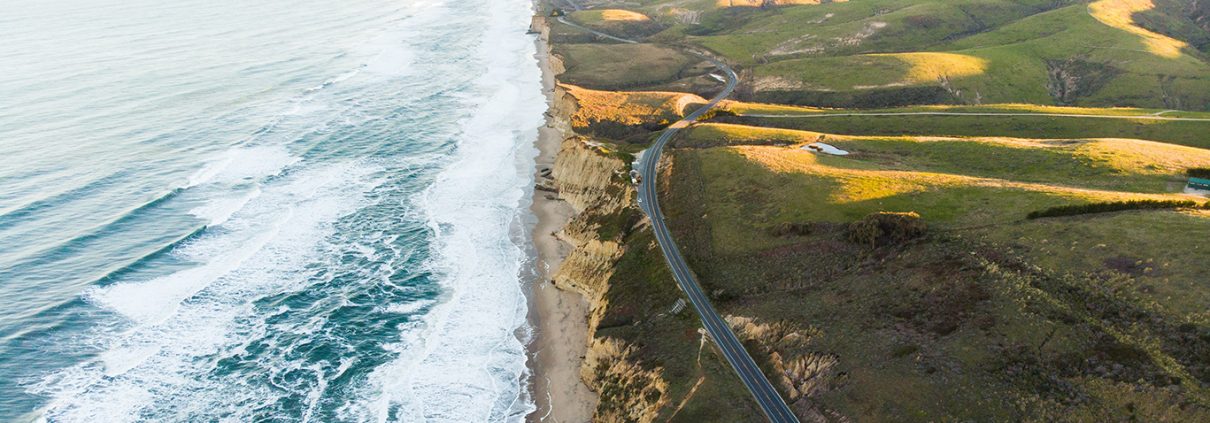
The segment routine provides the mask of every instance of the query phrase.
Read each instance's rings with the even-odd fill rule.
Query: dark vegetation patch
[[[635,207],[628,207],[617,213],[592,216],[590,221],[596,228],[599,238],[603,240],[614,240],[619,241],[629,235],[642,218],[642,213]]]
[[[901,244],[924,235],[928,227],[918,213],[912,212],[878,212],[870,214],[858,221],[851,223],[847,229],[847,236],[853,242],[871,247]]]
[[[799,237],[809,235],[813,232],[814,225],[809,222],[805,223],[793,222],[785,222],[774,225],[769,231],[770,235],[777,237]]]
[[[1121,255],[1107,258],[1103,262],[1105,267],[1110,270],[1120,273],[1136,277],[1143,275],[1149,266],[1141,259],[1129,256]]]
[[[631,125],[611,120],[594,120],[589,121],[586,127],[580,132],[597,137],[631,143],[641,143],[646,141],[646,137],[652,133],[660,131],[669,126],[672,122],[663,121],[659,122],[647,122],[636,125]]]
[[[1132,200],[1128,201],[1104,202],[1074,205],[1058,206],[1031,212],[1027,215],[1027,219],[1033,219],[1082,215],[1087,214],[1106,213],[1131,210],[1144,210],[1190,208],[1200,207],[1210,209],[1210,203],[1199,205],[1196,201],[1186,200]]]
[[[758,102],[834,108],[883,108],[931,104],[960,104],[959,100],[942,86],[912,86],[910,87],[880,88],[876,89],[847,91],[827,91],[805,90],[783,91],[760,91],[750,95],[751,100]]]
[[[1135,14],[1134,20],[1138,25],[1151,31],[1169,36],[1186,42],[1204,52],[1210,47],[1210,3],[1203,1],[1175,0],[1157,0],[1155,8],[1144,12]]]
[[[743,26],[761,14],[762,10],[757,8],[725,8],[715,9],[703,12],[698,23],[687,28],[684,33],[691,36],[704,36],[713,35],[725,32],[731,29],[738,28]]]
[[[1210,168],[1191,168],[1186,170],[1186,174],[1190,177],[1201,178],[1210,178]]]
[[[921,279],[919,283],[908,283],[909,292],[887,304],[885,308],[894,318],[907,323],[914,330],[944,336],[956,331],[961,324],[971,319],[976,313],[979,303],[989,300],[991,295],[976,280],[976,275],[959,260],[952,258],[948,258],[943,261],[933,262],[919,269],[913,277]]]
[[[662,84],[698,74],[709,69],[698,66],[699,60],[675,49],[653,44],[615,44],[588,43],[584,44],[556,44],[552,52],[561,59],[565,70],[559,76],[560,82],[596,89],[609,90],[625,90]]]
[[[1070,105],[1075,103],[1082,97],[1090,96],[1102,88],[1111,80],[1123,71],[1107,64],[1091,62],[1076,58],[1070,58],[1063,60],[1046,60],[1048,72],[1048,90],[1057,103],[1063,105]]]

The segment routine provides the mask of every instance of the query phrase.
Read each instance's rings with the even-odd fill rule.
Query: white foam
[[[526,303],[520,280],[525,253],[511,236],[530,187],[535,153],[533,144],[545,107],[532,39],[523,34],[532,14],[524,2],[487,2],[491,15],[478,54],[485,59],[475,91],[462,98],[474,115],[463,123],[457,157],[418,200],[435,234],[435,255],[430,265],[439,276],[447,296],[418,324],[402,327],[404,341],[395,346],[399,357],[370,374],[370,391],[363,402],[349,408],[364,411],[366,420],[385,421],[392,416],[407,416],[418,421],[447,422],[490,421],[521,421],[534,407],[527,393],[524,340],[517,337],[518,330],[527,334]]]
[[[270,224],[248,239],[222,236],[197,241],[201,246],[190,246],[207,250],[203,255],[207,256],[204,264],[144,282],[121,283],[92,290],[85,297],[100,306],[117,312],[138,323],[146,325],[159,323],[173,314],[185,300],[194,296],[215,281],[237,269],[258,252],[269,242],[276,238],[283,225],[291,220],[292,211],[288,208],[274,216],[263,216]]]
[[[187,188],[215,182],[239,182],[256,179],[279,174],[282,170],[298,161],[297,157],[291,155],[286,146],[278,145],[265,146],[243,147],[232,148],[208,163],[188,178]]]
[[[118,348],[107,351],[101,354],[98,358],[104,366],[104,374],[108,377],[114,377],[122,374],[142,363],[160,351],[159,347],[155,345],[145,345],[123,348]]]
[[[239,147],[217,158],[191,177],[188,186],[230,193],[223,185],[265,184],[260,194],[242,202],[224,196],[192,211],[217,226],[171,252],[176,257],[199,265],[158,279],[124,281],[88,293],[90,301],[129,320],[128,324],[89,341],[104,348],[100,358],[53,373],[31,390],[50,399],[46,414],[51,421],[127,421],[147,419],[147,410],[169,413],[167,417],[218,416],[229,421],[249,421],[266,416],[250,414],[273,408],[282,397],[303,398],[303,419],[317,419],[312,413],[330,381],[354,365],[342,359],[339,368],[313,371],[319,380],[301,392],[281,386],[213,376],[217,361],[253,351],[253,342],[272,343],[278,333],[307,334],[321,332],[322,318],[278,328],[253,303],[308,289],[324,281],[316,276],[334,256],[326,240],[335,234],[331,223],[360,207],[367,191],[377,185],[374,168],[357,163],[301,164],[285,147]],[[530,188],[535,152],[532,145],[545,108],[532,38],[524,34],[532,13],[527,2],[484,2],[467,20],[490,14],[483,26],[467,25],[470,31],[482,31],[480,50],[448,68],[480,72],[474,93],[452,93],[446,88],[433,91],[462,101],[474,117],[462,123],[457,156],[428,191],[414,199],[437,236],[430,267],[440,277],[444,295],[437,304],[425,301],[386,307],[395,311],[432,309],[423,319],[399,327],[401,341],[384,347],[398,356],[354,382],[363,389],[340,410],[353,421],[521,421],[534,406],[526,394],[526,305],[519,279],[526,256],[511,236]],[[367,73],[397,71],[413,51],[383,49],[366,63]],[[276,374],[313,365],[310,361],[272,357],[250,364],[258,373]],[[448,10],[418,20],[449,28]],[[348,302],[338,293],[330,297],[333,303]],[[372,281],[395,289],[390,280]],[[323,86],[345,82],[340,76]],[[283,117],[283,128],[296,122]],[[278,134],[265,129],[265,139]],[[278,314],[291,309],[281,304]]]
[[[233,214],[244,207],[250,200],[260,195],[261,191],[258,185],[242,195],[214,199],[201,206],[193,208],[188,212],[192,215],[207,221],[207,226],[212,227],[220,225],[230,219]]]
[[[396,304],[390,304],[384,310],[389,313],[406,314],[413,314],[423,309],[436,303],[434,300],[420,300],[415,302]]]
[[[220,231],[197,238],[172,252],[183,259],[198,261],[200,265],[149,281],[129,281],[94,290],[87,295],[91,302],[129,318],[131,324],[93,341],[107,346],[97,359],[56,372],[32,388],[34,392],[50,397],[46,415],[51,421],[139,421],[144,410],[170,403],[175,416],[224,415],[235,421],[250,420],[256,408],[273,402],[283,394],[266,387],[206,378],[212,364],[197,357],[240,355],[247,343],[266,338],[266,317],[252,311],[254,302],[268,296],[305,289],[315,281],[307,265],[323,259],[336,220],[360,208],[366,193],[378,184],[376,167],[349,162],[294,171],[290,176],[263,187],[263,193],[231,216]],[[261,367],[280,371],[280,364]]]
[[[309,93],[321,90],[330,86],[347,80],[359,74],[362,68],[358,68],[344,73],[334,78],[325,81],[319,85],[309,89],[305,92]],[[293,109],[290,114],[297,114],[300,109]]]

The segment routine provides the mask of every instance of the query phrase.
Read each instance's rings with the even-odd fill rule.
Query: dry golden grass
[[[803,150],[754,146],[729,147],[750,162],[758,164],[775,173],[797,173],[827,178],[836,181],[841,187],[830,194],[829,201],[836,204],[854,203],[885,198],[910,193],[950,188],[984,188],[1033,192],[1064,198],[1092,202],[1138,200],[1180,200],[1188,197],[1175,194],[1151,194],[1111,191],[1047,184],[1020,182],[1002,179],[975,177],[934,172],[861,169],[832,166],[824,163],[820,156]]]
[[[605,10],[587,11],[588,13],[592,13],[599,17],[599,20],[607,22],[644,22],[652,20],[649,17],[641,13],[620,9],[603,9]]]
[[[716,0],[715,5],[718,8],[747,7],[791,6],[794,5],[817,5],[827,3],[839,3],[849,1],[847,0],[833,0],[829,1],[823,0]]]
[[[935,82],[942,78],[958,78],[979,75],[985,73],[988,67],[988,60],[968,55],[951,53],[929,52],[913,52],[911,53],[898,53],[870,55],[878,57],[892,57],[909,64],[911,68],[900,83],[905,85]]]
[[[745,102],[730,100],[725,100],[718,104],[717,109],[740,115],[751,114],[776,114],[780,113],[789,114],[808,114],[824,112],[830,110],[820,108],[775,104]]]
[[[1101,23],[1130,33],[1141,37],[1149,52],[1161,57],[1175,59],[1182,55],[1181,49],[1188,47],[1187,43],[1172,38],[1146,29],[1137,25],[1132,18],[1135,13],[1151,10],[1156,7],[1153,0],[1101,0],[1091,3],[1088,7],[1089,13]]]
[[[678,141],[678,146],[697,147],[713,147],[727,145],[793,145],[816,141],[818,137],[826,134],[805,131],[775,128],[747,126],[743,125],[719,123],[699,123],[692,127],[682,141]]]
[[[611,122],[629,126],[649,124],[666,124],[674,122],[684,115],[684,111],[689,105],[705,103],[705,99],[693,94],[670,92],[632,92],[591,90],[568,84],[560,84],[576,100],[578,107],[571,117],[573,127],[584,128],[596,123]]]
[[[989,104],[981,106],[996,111],[1041,113],[1054,114],[1108,115],[1119,115],[1140,116],[1152,114],[1156,111],[1145,109],[1118,107],[1102,108],[1088,107],[1058,106],[1018,103],[1003,103],[1001,104]],[[922,108],[933,109],[941,111],[964,107],[960,106],[937,105],[939,106],[919,106]]]
[[[1210,165],[1210,150],[1148,141],[1128,139],[1097,139],[1084,141],[1075,148],[1075,154],[1088,159],[1100,165],[1115,169],[1121,172],[1139,174],[1164,174],[1183,173],[1186,169]]]
[[[1210,167],[1210,150],[1132,139],[1108,138],[1076,139],[1039,139],[1004,137],[982,137],[843,135],[808,131],[727,124],[707,123],[696,125],[675,141],[675,147],[706,148],[733,146],[774,146],[789,150],[814,142],[824,142],[851,153],[844,157],[800,156],[804,160],[820,160],[837,171],[825,176],[846,178],[860,176],[866,179],[872,174],[856,175],[846,169],[918,172],[907,176],[895,174],[894,178],[907,177],[904,181],[850,184],[850,189],[835,197],[839,201],[861,201],[926,190],[933,185],[1023,189],[1039,192],[1055,192],[1040,186],[1047,185],[1129,193],[1170,194],[1180,192],[1184,185],[1183,175],[1190,168]]]
[[[729,101],[720,102],[719,108],[739,115],[750,114],[805,114],[865,112],[869,111],[888,112],[950,112],[973,113],[1023,113],[1104,116],[1154,116],[1165,111],[1154,109],[1147,109],[1124,107],[1089,107],[1057,106],[1017,103],[999,103],[976,105],[922,105],[888,109],[866,110],[835,109],[804,106]],[[1182,111],[1160,116],[1177,117],[1208,118],[1210,114]],[[919,70],[918,77],[928,77],[930,70],[935,71],[940,68],[933,67]]]

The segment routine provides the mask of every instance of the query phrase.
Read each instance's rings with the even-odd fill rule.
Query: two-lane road
[[[644,155],[640,167],[642,178],[639,188],[639,199],[641,207],[651,220],[653,231],[677,283],[686,294],[701,319],[706,330],[752,395],[768,419],[775,423],[799,422],[796,417],[771,383],[765,376],[726,322],[719,316],[687,264],[667,226],[659,202],[657,186],[658,164],[663,150],[672,137],[681,129],[686,127],[730,95],[737,85],[738,77],[730,67],[720,61],[703,55],[726,75],[726,87],[706,104],[664,130]]]
[[[725,88],[702,106],[664,130],[643,157],[640,167],[642,178],[638,191],[640,206],[652,222],[653,231],[677,283],[686,294],[703,323],[706,330],[752,395],[767,418],[774,423],[798,423],[797,418],[745,349],[728,324],[719,316],[687,264],[667,226],[659,204],[656,179],[658,163],[662,152],[672,137],[680,130],[688,126],[732,94],[738,82],[738,76],[728,65],[714,58],[694,53],[711,63],[726,75]],[[562,17],[557,17],[560,23],[615,41],[632,44],[636,41],[618,37],[575,24]],[[575,9],[580,11],[579,5],[570,0],[566,2]]]

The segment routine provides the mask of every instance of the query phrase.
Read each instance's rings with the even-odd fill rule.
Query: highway
[[[737,85],[738,77],[730,67],[718,60],[701,55],[726,74],[726,87],[706,104],[664,130],[644,155],[640,164],[641,182],[638,190],[640,206],[650,219],[653,231],[677,283],[687,296],[703,323],[706,330],[769,420],[775,423],[799,422],[797,418],[745,349],[728,324],[719,316],[687,264],[668,228],[660,206],[657,185],[658,165],[663,149],[679,130],[686,127],[730,95]]]
[[[678,285],[687,296],[701,320],[708,334],[749,391],[769,421],[776,423],[797,423],[798,419],[747,351],[730,327],[714,308],[687,264],[667,226],[659,202],[657,186],[658,164],[663,150],[678,131],[688,126],[732,94],[738,83],[738,76],[728,65],[711,57],[692,52],[712,64],[726,75],[725,88],[703,105],[664,130],[647,150],[639,166],[642,177],[638,190],[640,207],[651,220],[654,234]],[[560,23],[612,40],[627,43],[636,43],[636,41],[617,37],[572,23],[561,17],[557,17]],[[575,9],[580,10],[578,5],[570,0],[566,2]]]

